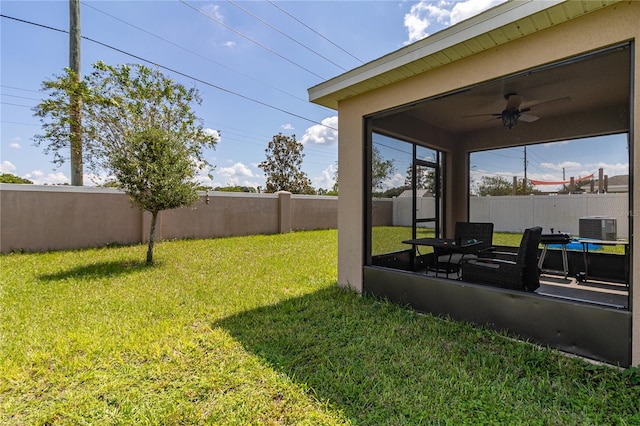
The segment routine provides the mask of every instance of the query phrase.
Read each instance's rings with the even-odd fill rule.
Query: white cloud
[[[10,162],[5,160],[0,163],[0,172],[5,173],[9,173],[14,174],[14,173],[17,169],[15,165],[14,165]]]
[[[220,5],[212,4],[207,4],[201,8],[202,11],[212,17],[220,21],[224,21],[224,17],[220,11]]]
[[[575,170],[579,169],[584,166],[580,163],[570,161],[566,161],[557,164],[546,162],[540,164],[541,167],[547,169],[558,171],[562,171],[563,169],[568,170]]]
[[[229,167],[225,167],[217,170],[216,175],[220,177],[220,181],[215,181],[217,182],[214,186],[244,186],[256,188],[261,185],[265,184],[258,181],[264,178],[261,175],[254,173],[251,169],[241,162],[237,162]]]
[[[214,183],[212,177],[210,176],[211,172],[211,167],[207,166],[202,169],[198,170],[195,180],[197,182],[201,185],[204,186],[213,186]]]
[[[466,0],[455,4],[455,6],[451,9],[449,22],[450,26],[455,24],[478,14],[488,9],[506,1],[507,0]]]
[[[316,177],[312,178],[312,183],[315,188],[331,189],[335,183],[335,179],[334,179],[336,168],[334,165],[329,165],[326,169],[322,170],[321,175]]]
[[[569,176],[577,177],[586,176],[592,173],[597,177],[598,169],[602,168],[605,174],[609,176],[624,175],[629,173],[629,163],[618,163],[612,164],[601,162],[584,164],[571,161],[566,161],[558,164],[546,162],[542,163],[540,167],[557,172],[554,174],[547,174],[544,176],[555,176],[552,178],[534,177],[534,179],[545,180],[560,180],[561,173],[564,171],[568,181]]]
[[[451,3],[446,1],[440,1],[436,3],[426,0],[421,1],[412,5],[409,13],[405,14],[404,20],[404,24],[407,30],[409,38],[406,44],[412,43],[429,35],[427,29],[435,22],[447,25],[449,21]]]
[[[249,177],[255,177],[254,173],[250,170],[247,166],[240,162],[236,162],[233,166],[229,167],[221,168],[218,173],[220,175],[226,177],[238,176]]]
[[[338,130],[333,130],[338,128],[338,116],[333,116],[324,119],[321,121],[322,125],[319,124],[312,126],[306,130],[300,141],[304,145],[310,144],[321,145],[333,145],[337,143],[338,139]]]
[[[95,173],[91,172],[89,173],[85,173],[83,177],[83,182],[86,186],[90,183],[97,186],[102,185],[108,182],[115,180],[115,176],[105,173],[107,172],[103,172]]]
[[[13,144],[12,142],[9,146],[14,149],[20,149],[21,147],[21,145],[19,143],[15,142]]]
[[[209,128],[204,128],[203,131],[206,135],[210,136],[214,136],[219,143],[221,140],[221,133],[217,130]]]
[[[496,5],[502,3],[507,0],[475,0],[455,1],[441,0],[436,2],[428,0],[423,0],[412,5],[410,9],[409,13],[405,14],[404,22],[408,35],[408,39],[404,44],[409,44],[422,39],[429,35],[428,30],[433,24],[439,24],[445,27],[449,26],[476,15],[483,11]]]
[[[46,174],[41,170],[37,170],[27,173],[24,177],[30,180],[37,185],[42,185],[47,184],[52,185],[70,183],[70,179],[61,172],[51,173]]]
[[[294,130],[294,127],[290,124],[289,123],[281,125],[281,128],[284,130],[291,131],[289,130]]]
[[[384,180],[383,181],[381,187],[382,185],[382,191],[384,191],[393,188],[399,187],[404,185],[405,181],[405,176],[404,176],[399,173],[397,173],[392,176],[391,177]]]
[[[220,22],[224,22],[226,17],[221,13],[221,9],[220,5],[212,4],[207,4],[200,9],[203,13],[207,15],[213,19]],[[215,42],[212,44],[216,45],[220,45],[226,47],[232,48],[236,46],[236,42],[232,41],[226,41],[221,43]]]
[[[620,163],[610,164],[599,162],[601,163],[589,164],[586,165],[595,175],[594,176],[596,179],[598,175],[598,169],[602,168],[605,175],[610,176],[608,177],[619,175],[629,175],[629,163]]]

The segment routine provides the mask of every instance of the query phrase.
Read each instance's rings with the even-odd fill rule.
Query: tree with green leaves
[[[478,195],[483,196],[501,196],[512,195],[513,191],[513,185],[508,180],[501,176],[482,176],[482,177],[477,189]]]
[[[66,159],[63,153],[68,150],[70,138],[69,95],[71,91],[82,100],[83,160],[91,170],[109,172],[114,178],[115,184],[129,195],[132,203],[151,213],[151,223],[146,262],[152,263],[157,218],[160,211],[190,205],[198,199],[196,178],[198,171],[210,165],[204,158],[204,148],[214,148],[217,141],[216,133],[207,131],[193,111],[191,105],[202,101],[196,88],[189,89],[165,76],[158,70],[139,65],[110,66],[98,61],[92,73],[78,82],[71,70],[66,69],[65,74],[42,84],[49,96],[34,109],[43,124],[44,134],[34,137],[38,145],[46,143],[45,153],[54,153],[54,163],[62,164]]]
[[[1,173],[0,176],[0,183],[4,183],[25,184],[33,184],[33,182],[27,179],[22,178],[18,176],[14,175],[10,173]]]
[[[513,195],[513,183],[501,176],[483,176],[477,190],[478,195],[483,196],[506,196]],[[535,189],[535,188],[529,180],[526,181],[526,189],[523,185],[524,179],[517,179],[516,195],[524,195],[540,193],[540,191]]]
[[[286,191],[296,194],[315,194],[316,192],[311,185],[311,181],[301,169],[302,163],[304,157],[302,144],[296,140],[295,135],[288,137],[281,134],[274,135],[265,151],[267,159],[258,165],[264,172],[266,176],[266,188],[265,192],[272,193],[279,191]]]
[[[374,146],[372,150],[371,179],[372,192],[381,191],[383,188],[384,181],[392,176],[396,171],[393,159],[384,160],[379,150]]]
[[[434,170],[423,167],[418,166],[416,175],[416,189],[423,189],[427,190],[432,193],[436,193],[436,178]],[[408,189],[412,187],[413,173],[414,168],[411,163],[407,168],[405,181],[405,185]]]
[[[396,170],[393,159],[385,160],[378,149],[374,146],[372,149],[371,182],[372,193],[381,197],[384,181],[390,178]],[[339,171],[338,162],[336,162],[336,166],[334,174],[335,183],[332,189],[332,194],[338,195],[339,183]]]
[[[257,193],[256,188],[252,187],[235,185],[236,186],[216,187],[212,190],[214,191],[221,192],[232,192],[253,193]]]

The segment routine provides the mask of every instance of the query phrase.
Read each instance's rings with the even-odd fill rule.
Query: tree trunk
[[[155,231],[158,213],[158,211],[154,211],[150,213],[152,213],[152,217],[150,229],[150,233],[147,253],[146,262],[149,265],[153,263],[153,253],[155,238]]]

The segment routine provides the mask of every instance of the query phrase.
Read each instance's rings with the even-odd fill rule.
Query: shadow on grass
[[[572,407],[590,407],[581,412],[587,423],[638,416],[639,412],[631,402],[637,395],[626,387],[617,370],[601,367],[590,369],[553,351],[543,350],[533,345],[513,341],[493,332],[464,323],[415,313],[407,309],[369,297],[362,297],[335,286],[311,294],[241,313],[218,321],[214,325],[224,328],[249,351],[262,358],[271,366],[305,387],[322,403],[340,411],[357,424],[375,425],[462,424],[491,423],[495,424],[564,423],[581,423]],[[526,400],[534,400],[537,404],[520,404]]]
[[[111,261],[79,266],[74,268],[51,274],[44,274],[37,277],[43,281],[55,281],[69,279],[76,279],[81,280],[107,278],[124,275],[156,267],[159,266],[156,264],[148,265],[144,262],[130,261]]]
[[[465,383],[465,367],[471,364],[460,360],[478,348],[464,345],[470,338],[463,338],[459,345],[455,343],[458,336],[471,334],[475,342],[477,331],[467,324],[417,314],[403,308],[368,297],[360,297],[354,293],[335,287],[273,305],[256,309],[223,319],[213,324],[225,329],[248,350],[262,358],[274,368],[306,387],[320,401],[342,412],[356,424],[379,425],[386,424],[411,425],[451,420],[448,405],[460,399],[460,393],[475,385]],[[474,397],[467,395],[461,405],[475,403]],[[447,363],[451,368],[440,368]]]

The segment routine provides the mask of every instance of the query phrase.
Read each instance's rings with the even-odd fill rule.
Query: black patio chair
[[[481,252],[492,247],[493,235],[493,223],[472,222],[456,222],[454,233],[455,246],[436,250],[437,268],[447,273],[458,272],[462,259],[471,259],[479,257]]]
[[[539,287],[538,250],[542,228],[536,227],[525,229],[517,254],[513,261],[502,258],[480,258],[462,261],[462,280],[474,283],[485,284],[504,288],[528,291],[533,291]]]

